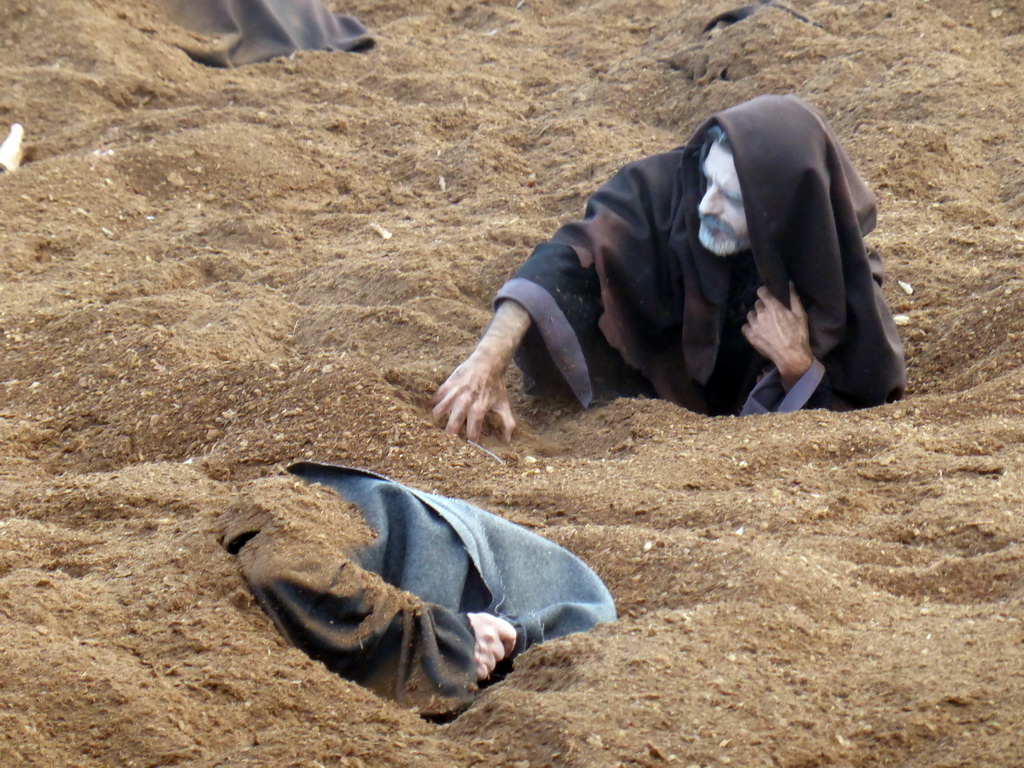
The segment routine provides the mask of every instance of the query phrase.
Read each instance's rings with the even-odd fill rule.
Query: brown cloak
[[[866,248],[863,238],[875,225],[875,200],[820,115],[796,96],[762,96],[711,116],[682,148],[627,165],[590,198],[584,220],[562,226],[548,243],[542,244],[498,296],[522,302],[534,319],[535,331],[524,347],[526,372],[540,347],[586,406],[589,401],[588,369],[601,368],[580,318],[583,293],[598,291],[597,325],[610,348],[651,383],[659,396],[701,413],[737,413],[768,362],[748,348],[735,401],[724,407],[709,405],[706,387],[726,362],[720,355],[730,294],[730,276],[739,257],[717,257],[699,244],[697,207],[707,185],[699,164],[705,133],[717,123],[728,134],[744,199],[753,259],[760,281],[787,304],[792,280],[808,314],[812,351],[826,371],[825,397],[809,404],[840,410],[877,405],[900,398],[905,390],[905,369],[901,341],[881,290],[882,265],[877,253]],[[576,338],[566,342],[566,324]]]

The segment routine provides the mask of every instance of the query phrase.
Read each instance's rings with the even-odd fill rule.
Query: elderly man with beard
[[[716,114],[703,123],[684,147],[626,165],[589,199],[584,220],[563,225],[549,241],[540,245],[496,297],[494,318],[474,352],[436,391],[433,414],[448,430],[477,440],[488,417],[496,420],[503,438],[510,441],[515,425],[503,377],[514,354],[528,394],[572,393],[583,407],[618,397],[659,397],[706,415],[790,412],[806,408],[845,410],[878,405],[901,398],[906,385],[903,351],[890,310],[882,294],[882,263],[862,239],[876,224],[875,200],[820,114],[796,96],[762,96]]]

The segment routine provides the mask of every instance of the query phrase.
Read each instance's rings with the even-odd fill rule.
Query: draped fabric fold
[[[180,44],[190,57],[202,64],[217,67],[241,66],[289,55],[298,50],[312,50],[356,52],[371,49],[375,43],[365,26],[351,15],[331,13],[319,0],[156,0],[176,23],[207,40],[194,40]]]

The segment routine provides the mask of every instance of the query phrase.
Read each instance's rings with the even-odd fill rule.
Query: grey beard
[[[718,256],[728,256],[736,254],[748,249],[751,245],[748,238],[737,238],[735,232],[731,226],[716,217],[708,216],[701,216],[698,237],[702,245],[709,251]]]

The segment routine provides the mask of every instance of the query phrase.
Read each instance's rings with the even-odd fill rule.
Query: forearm
[[[499,304],[492,320],[473,354],[486,359],[493,365],[504,371],[531,324],[531,317],[520,304],[511,300],[504,300]]]
[[[444,714],[458,711],[471,703],[476,691],[474,636],[466,618],[436,605],[421,602],[412,595],[387,584],[348,561],[333,562],[329,554],[306,548],[297,551],[284,547],[279,552],[266,541],[257,550],[242,550],[242,572],[261,606],[282,634],[294,645],[332,671],[406,706],[414,706],[428,714]],[[297,553],[308,559],[295,558]]]

